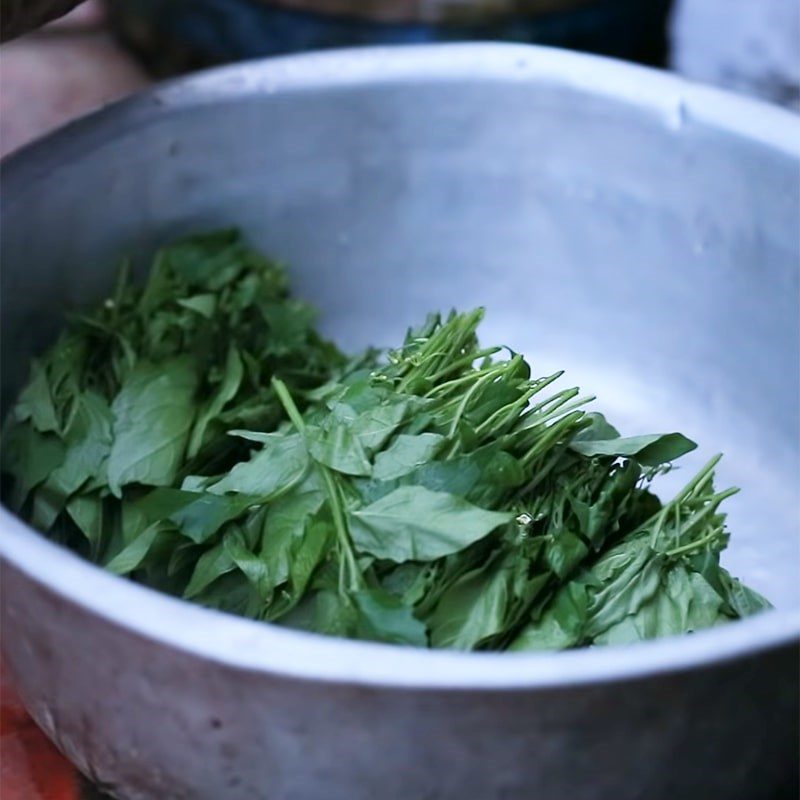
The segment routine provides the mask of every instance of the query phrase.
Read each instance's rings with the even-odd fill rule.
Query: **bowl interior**
[[[241,226],[260,249],[289,263],[294,290],[320,307],[324,329],[346,347],[392,344],[429,310],[486,306],[483,340],[524,352],[540,374],[566,368],[566,380],[597,396],[596,407],[627,434],[680,429],[701,445],[662,485],[668,493],[714,452],[725,452],[718,481],[743,488],[728,504],[732,538],[725,564],[782,608],[799,608],[798,509],[800,502],[800,313],[797,300],[800,269],[800,149],[786,144],[800,123],[783,112],[693,89],[667,77],[594,59],[519,47],[453,48],[332,54],[238,66],[176,83],[91,117],[18,154],[5,165],[2,225],[2,386],[5,405],[19,387],[31,355],[50,342],[66,311],[97,300],[109,289],[119,256],[143,257],[172,236],[229,224]]]

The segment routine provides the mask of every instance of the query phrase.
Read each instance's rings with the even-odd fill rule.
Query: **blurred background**
[[[6,154],[30,139],[90,109],[138,89],[152,80],[219,63],[307,50],[358,45],[467,40],[499,40],[536,43],[592,52],[675,70],[691,78],[749,94],[800,111],[800,0],[105,0],[85,0],[68,15],[24,35],[25,31],[77,4],[73,0],[1,0],[3,43],[0,47],[0,153]]]

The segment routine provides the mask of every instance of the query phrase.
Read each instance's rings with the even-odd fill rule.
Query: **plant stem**
[[[305,434],[305,424],[299,410],[293,400],[284,382],[277,378],[273,377],[271,383],[287,415],[300,434]]]
[[[363,582],[363,578],[355,560],[341,498],[334,476],[326,465],[314,461],[322,477],[328,498],[335,527],[342,551],[350,573],[350,587],[353,591],[358,590]],[[272,384],[279,399],[290,419],[301,435],[305,433],[305,423],[285,384],[279,378],[272,378]]]

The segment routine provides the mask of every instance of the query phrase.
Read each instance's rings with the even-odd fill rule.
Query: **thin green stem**
[[[351,544],[349,533],[340,495],[335,478],[325,465],[314,461],[323,479],[325,485],[334,525],[341,548],[350,573],[350,588],[354,591],[359,589],[363,579],[357,565]],[[279,378],[273,378],[271,383],[290,420],[301,434],[305,434],[305,423],[285,384]]]
[[[569,401],[578,396],[580,390],[576,387],[568,389],[565,389],[543,400],[539,403],[532,406],[527,413],[532,415],[545,414],[550,414],[560,408]]]
[[[451,363],[432,375],[428,376],[428,380],[434,383],[464,367],[469,367],[476,361],[481,358],[489,357],[503,351],[501,346],[487,348],[471,353],[466,356]]]
[[[305,424],[301,414],[284,382],[277,378],[273,377],[271,383],[287,415],[300,434],[305,434]]]
[[[487,384],[494,376],[489,372],[475,382],[464,395],[457,408],[450,426],[448,438],[454,438],[459,423],[467,408],[469,403],[481,388]]]
[[[561,418],[578,409],[582,409],[586,405],[596,399],[595,396],[587,395],[565,405],[562,403],[544,413],[540,413],[537,420],[534,424],[522,427],[520,430],[531,430],[536,428],[540,425],[549,421],[555,418]]]
[[[715,528],[710,533],[698,540],[687,544],[664,552],[664,556],[672,557],[701,549],[706,545],[717,539],[722,532],[722,528]]]
[[[520,461],[524,469],[529,469],[536,458],[546,452],[568,432],[573,435],[584,425],[580,424],[585,421],[585,413],[580,411],[574,411],[545,429],[546,433],[536,440]],[[533,429],[528,427],[528,431]]]
[[[318,464],[325,485],[329,500],[334,524],[341,548],[350,573],[350,589],[355,592],[360,588],[363,582],[363,578],[358,568],[352,548],[349,533],[340,495],[334,478],[329,469],[322,464]]]
[[[677,503],[682,502],[702,488],[713,478],[714,469],[722,457],[722,454],[717,454],[705,464],[685,486],[681,490],[672,502]]]
[[[536,389],[530,388],[522,395],[517,399],[503,406],[490,415],[486,420],[476,427],[475,432],[479,436],[491,430],[496,438],[508,427],[509,423],[514,424],[519,418],[519,414],[535,393]],[[499,422],[502,418],[503,422]]]
[[[533,492],[544,480],[560,460],[567,446],[567,442],[560,445],[556,445],[549,456],[548,460],[537,470],[536,474],[531,481],[527,484],[517,493],[517,497],[521,498]]]
[[[424,397],[432,399],[437,396],[443,394],[447,394],[466,383],[471,383],[480,378],[487,375],[500,375],[507,369],[510,362],[502,362],[479,370],[475,370],[465,375],[435,386],[426,393]]]

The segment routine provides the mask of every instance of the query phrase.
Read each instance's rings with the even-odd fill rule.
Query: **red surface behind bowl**
[[[0,664],[0,797],[4,800],[80,800],[80,785],[78,773],[53,745],[28,715],[9,682],[4,669]]]

